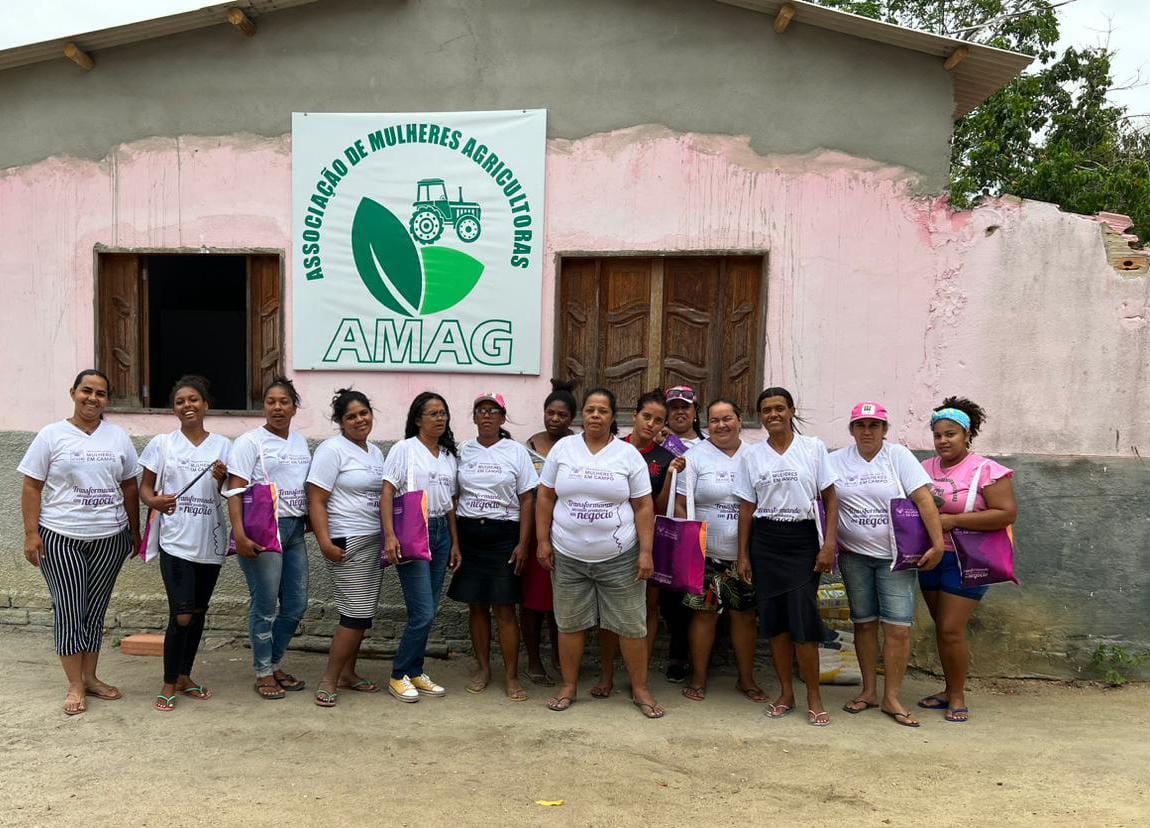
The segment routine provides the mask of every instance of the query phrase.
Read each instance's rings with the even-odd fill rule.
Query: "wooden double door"
[[[730,397],[748,410],[761,386],[765,303],[763,256],[689,256],[685,257],[564,257],[560,270],[556,370],[561,377],[577,380],[580,391],[603,385],[617,394],[621,411],[630,411],[637,397],[650,388],[690,385],[703,403],[719,396]]]

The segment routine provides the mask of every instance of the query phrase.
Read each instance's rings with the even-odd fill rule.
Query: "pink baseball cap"
[[[473,408],[478,406],[481,402],[488,401],[496,403],[503,411],[507,410],[504,397],[501,394],[493,392],[485,392],[477,396],[473,403]]]
[[[666,391],[664,399],[668,402],[675,400],[681,400],[693,404],[697,404],[697,398],[694,390],[688,386],[674,386]]]
[[[872,419],[884,422],[888,422],[888,414],[887,409],[880,404],[875,402],[860,402],[854,406],[851,412],[849,423],[853,423],[859,420],[866,419]]]

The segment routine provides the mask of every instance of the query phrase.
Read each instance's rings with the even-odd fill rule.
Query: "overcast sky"
[[[1076,0],[1058,9],[1061,21],[1062,39],[1060,47],[1068,45],[1091,46],[1106,43],[1116,52],[1114,79],[1119,87],[1136,82],[1140,76],[1145,85],[1139,88],[1115,92],[1115,100],[1128,107],[1132,114],[1150,114],[1150,4],[1150,0]],[[195,9],[210,4],[203,0],[42,0],[31,3],[7,2],[0,14],[0,49],[64,37],[143,19]]]

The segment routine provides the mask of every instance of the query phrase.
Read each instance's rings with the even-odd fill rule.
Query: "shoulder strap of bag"
[[[409,445],[409,449],[406,453],[407,458],[406,471],[406,485],[405,494],[415,490],[415,464],[414,451],[411,451]]]
[[[989,464],[990,460],[984,460],[976,469],[969,488],[965,504],[964,512],[973,512],[980,487],[983,469]]]
[[[689,467],[687,471],[686,502],[686,520],[696,521],[695,512],[695,503],[694,482]],[[678,471],[672,467],[670,474],[670,494],[665,512],[666,518],[674,518],[674,509],[677,498],[677,481]]]
[[[902,484],[896,468],[893,461],[893,446],[887,453],[886,458],[888,468],[897,487],[899,492],[899,497],[905,499],[907,494]],[[885,445],[880,449],[880,453],[889,447]]]

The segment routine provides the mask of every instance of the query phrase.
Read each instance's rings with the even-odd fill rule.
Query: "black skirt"
[[[448,592],[449,598],[469,604],[515,604],[521,601],[520,579],[509,560],[519,540],[520,525],[518,521],[458,517],[457,522],[461,559],[461,566],[453,576]]]
[[[819,611],[817,594],[821,575],[813,569],[820,550],[816,525],[813,520],[787,522],[755,518],[750,547],[750,555],[758,606],[760,634],[768,638],[783,634],[790,634],[795,644],[824,642],[828,638]]]

